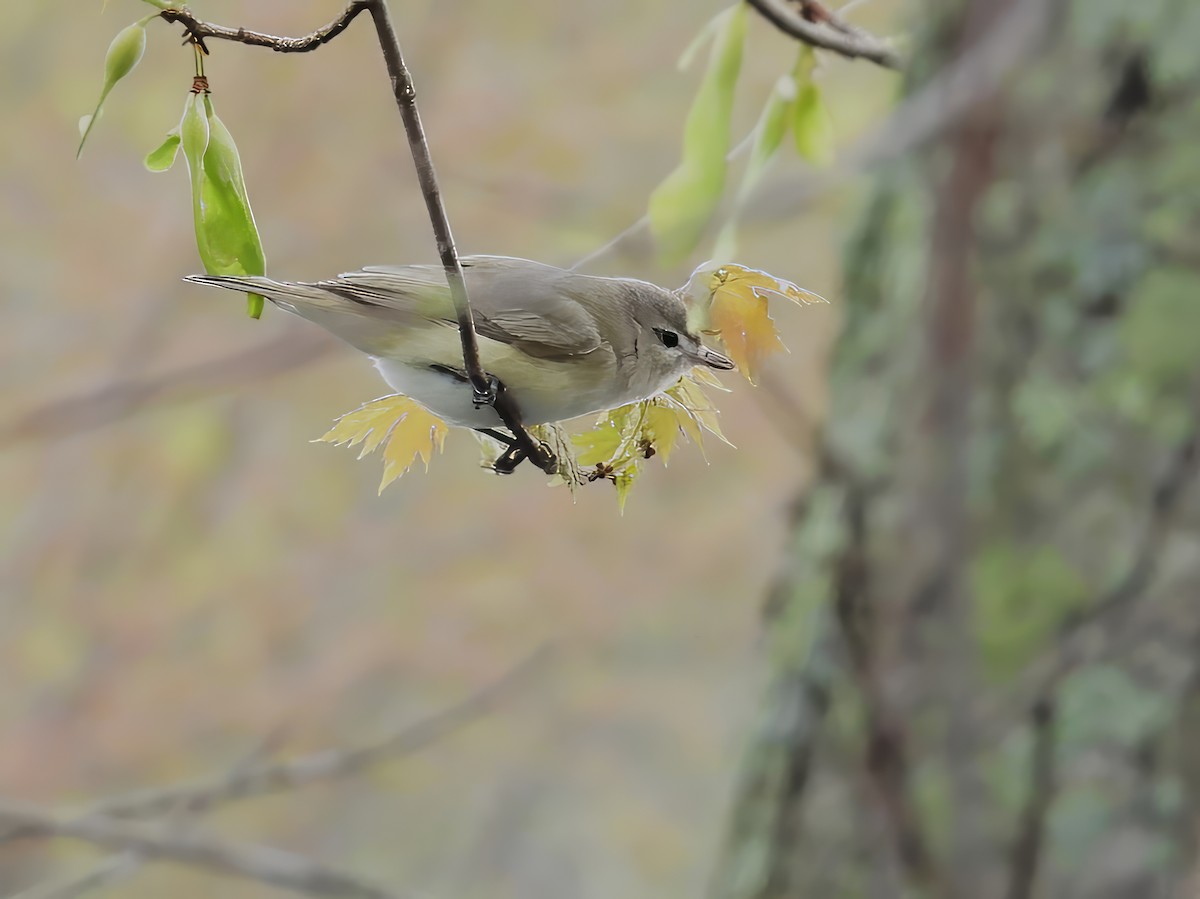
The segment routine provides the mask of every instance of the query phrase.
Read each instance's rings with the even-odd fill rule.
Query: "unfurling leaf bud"
[[[161,145],[147,155],[144,161],[144,165],[150,172],[165,172],[172,167],[177,156],[181,141],[180,131],[178,127],[169,132]]]
[[[77,152],[77,158],[81,153],[85,142],[106,98],[118,81],[130,73],[142,59],[146,45],[146,24],[157,15],[151,15],[128,26],[116,35],[108,49],[105,62],[105,81],[95,110],[83,133]]]

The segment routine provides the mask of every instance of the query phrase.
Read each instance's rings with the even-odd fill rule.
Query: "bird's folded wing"
[[[605,345],[592,316],[573,298],[572,274],[553,267],[504,257],[467,257],[462,261],[477,331],[481,336],[517,347],[530,356],[551,360],[588,354]],[[318,285],[359,303],[394,309],[453,326],[457,323],[443,268],[437,266],[415,265],[392,267],[369,267]]]

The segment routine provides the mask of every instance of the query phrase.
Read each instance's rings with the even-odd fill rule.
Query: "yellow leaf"
[[[705,367],[698,366],[691,369],[685,378],[692,380],[705,387],[711,387],[726,393],[730,391],[711,370]]]
[[[701,428],[710,432],[727,445],[734,446],[723,433],[718,420],[718,411],[700,385],[687,376],[665,393],[665,397],[675,405],[680,425],[688,436],[703,451],[703,445]],[[692,376],[699,370],[693,370]]]
[[[409,469],[419,456],[427,468],[434,450],[441,451],[447,430],[446,425],[413,400],[398,394],[376,399],[340,417],[335,424],[319,441],[348,446],[362,445],[358,458],[362,458],[384,444],[384,471],[379,492]]]
[[[729,356],[749,381],[754,382],[757,371],[766,357],[786,349],[779,337],[768,311],[766,296],[757,296],[754,292],[731,287],[720,287],[715,294],[710,314],[712,327],[718,332]]]
[[[634,465],[614,478],[618,502],[619,511],[623,516],[623,513],[628,495],[634,481],[640,473],[640,467]]]
[[[636,403],[610,411],[600,418],[592,429],[572,436],[573,443],[580,448],[577,458],[579,465],[586,467],[592,467],[599,463],[610,464],[618,455],[626,437],[630,415],[636,408]]]
[[[654,447],[656,454],[662,457],[663,463],[667,463],[680,435],[681,425],[677,411],[664,401],[656,398],[647,403],[644,417],[643,438]]]
[[[768,311],[768,297],[780,297],[798,304],[828,302],[818,295],[762,271],[735,264],[727,264],[712,268],[704,266],[697,270],[689,281],[689,324],[699,330],[717,333],[742,374],[753,382],[758,369],[767,356],[786,349],[779,337]]]

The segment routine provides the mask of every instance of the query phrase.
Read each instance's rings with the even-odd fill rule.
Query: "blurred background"
[[[549,653],[487,716],[424,751],[356,779],[222,809],[208,822],[221,833],[321,857],[422,895],[467,897],[866,896],[1180,896],[1188,880],[1200,816],[1196,436],[1200,327],[1197,9],[1186,0],[971,3],[936,12],[896,0],[855,4],[851,21],[900,43],[917,61],[906,75],[824,53],[817,75],[841,145],[916,149],[822,190],[793,153],[779,159],[760,212],[747,212],[737,258],[830,297],[831,305],[776,311],[790,355],[776,358],[762,388],[738,384],[718,399],[731,447],[684,448],[643,475],[622,517],[607,483],[570,495],[527,466],[505,479],[479,469],[475,440],[452,432],[445,453],[377,496],[381,462],[313,441],[340,414],[387,391],[365,358],[273,308],[251,322],[241,301],[179,282],[198,268],[184,166],[152,176],[140,160],[179,119],[193,68],[176,30],[154,21],[143,65],[116,89],[78,164],[76,120],[93,106],[110,37],[147,8],[130,0],[12,6],[0,35],[0,316],[0,793],[56,807],[229,770],[265,744],[281,756],[369,740],[479,690],[542,645]],[[650,190],[674,167],[698,73],[677,71],[678,56],[721,3],[417,2],[392,4],[460,251],[517,255],[570,266],[642,216]],[[213,41],[207,67],[216,107],[238,141],[271,275],[313,279],[372,263],[437,261],[375,39],[364,20],[317,54],[288,56]],[[1002,95],[977,86],[971,102],[914,140],[879,128],[898,99],[920,93],[1023,6],[1038,12],[1009,55]],[[747,134],[775,80],[793,65],[795,41],[753,16],[732,132]],[[336,0],[202,0],[203,19],[283,34],[303,34],[340,12]],[[111,896],[262,896],[266,887],[155,865],[110,889]],[[89,862],[85,850],[24,840],[0,846],[0,895]],[[672,269],[632,242],[588,267],[677,286],[711,246]]]

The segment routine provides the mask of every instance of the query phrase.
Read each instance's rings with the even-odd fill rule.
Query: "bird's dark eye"
[[[669,330],[656,328],[654,330],[664,346],[671,348],[677,347],[679,343],[679,337],[677,333]]]

